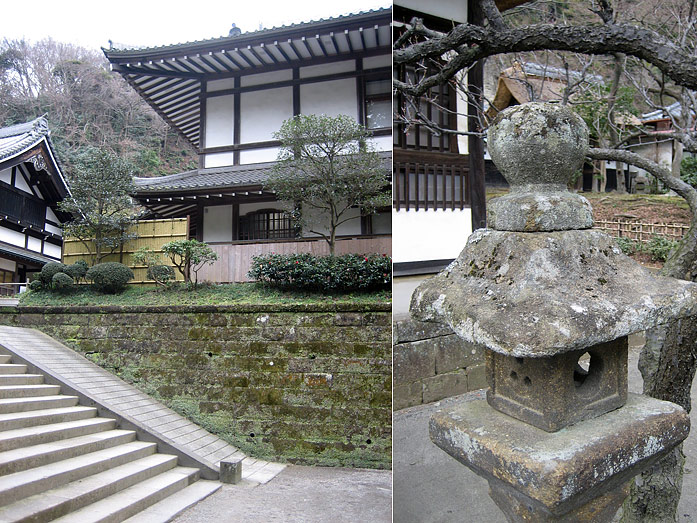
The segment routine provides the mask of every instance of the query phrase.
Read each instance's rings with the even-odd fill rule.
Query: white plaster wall
[[[63,230],[59,228],[49,224],[45,224],[45,229],[46,231],[57,235],[62,237],[63,236],[62,231]]]
[[[234,99],[232,95],[209,98],[206,103],[206,122],[205,147],[211,147],[224,146],[233,144],[234,110]]]
[[[24,248],[25,242],[25,235],[20,232],[0,227],[0,242],[4,242],[6,243]]]
[[[233,165],[233,152],[224,152],[222,153],[214,153],[205,155],[204,164],[206,168],[219,167],[224,166]]]
[[[282,81],[292,80],[292,69],[282,69],[282,70],[256,74],[242,76],[240,85],[244,87],[277,82]]]
[[[273,134],[279,130],[283,122],[293,117],[293,92],[292,87],[285,87],[276,89],[256,91],[241,94],[240,113],[240,139],[242,144],[246,143],[273,140]]]
[[[2,181],[8,184],[11,184],[11,169],[6,169],[1,171],[0,172],[0,181]]]
[[[468,106],[467,101],[461,92],[456,91],[455,93],[456,99],[457,117],[457,130],[468,130],[468,120],[467,116]],[[468,137],[465,135],[457,135],[458,151],[459,154],[468,154]],[[465,79],[467,75],[463,75]]]
[[[45,243],[44,248],[44,255],[60,260],[62,253],[62,248],[53,244]]]
[[[378,213],[372,216],[372,230],[373,234],[392,234],[392,212],[386,212]]]
[[[240,151],[240,164],[248,164],[268,162],[276,161],[280,147],[272,147],[270,148],[263,148],[244,151]]]
[[[356,67],[355,60],[349,60],[347,61],[337,62],[313,66],[301,67],[299,73],[301,78],[307,78],[327,75],[351,71],[354,71]]]
[[[41,240],[37,238],[31,237],[29,237],[28,240],[27,244],[27,248],[32,251],[39,253],[41,253]]]
[[[46,219],[52,221],[56,223],[61,223],[51,208],[47,206],[46,209]]]
[[[392,63],[392,54],[384,54],[386,55],[381,55],[363,58],[363,69],[372,69],[384,67],[391,67]]]
[[[346,79],[303,85],[300,88],[300,98],[301,112],[304,114],[325,114],[329,116],[336,116],[343,114],[350,116],[357,119],[358,111],[356,85],[355,78]]]
[[[232,241],[232,205],[225,205],[223,206],[214,206],[204,207],[203,220],[203,242],[227,242]]]
[[[464,247],[467,239],[472,231],[472,218],[470,209],[462,210],[439,210],[435,211],[393,210],[392,223],[393,245],[393,262],[398,263],[456,258]]]
[[[417,276],[397,277],[393,279],[392,292],[392,310],[393,320],[407,319],[409,316],[409,307],[412,295],[414,291],[423,281],[432,275],[415,275]]]
[[[224,79],[208,81],[207,86],[206,92],[212,92],[219,91],[234,88],[234,78],[226,78]]]
[[[393,139],[391,135],[386,136],[380,136],[371,138],[370,141],[374,146],[376,151],[391,151],[393,147]]]
[[[2,258],[0,258],[0,269],[12,272],[16,272],[16,262]]]
[[[24,179],[24,177],[18,172],[16,177],[15,178],[15,187],[25,192],[33,195],[33,194],[30,188]]]

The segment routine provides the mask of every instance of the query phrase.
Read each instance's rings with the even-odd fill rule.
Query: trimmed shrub
[[[217,254],[206,244],[193,239],[187,240],[177,240],[166,243],[162,246],[162,250],[170,259],[174,265],[183,276],[186,283],[188,284],[192,283],[192,272],[194,288],[198,282],[198,272],[207,264],[211,265],[218,259]]]
[[[79,260],[73,264],[65,266],[63,272],[72,278],[75,282],[79,282],[83,278],[85,277],[89,267],[87,263],[83,260]]]
[[[298,254],[290,255],[271,254],[254,257],[248,276],[258,281],[281,287],[315,291],[332,292],[365,291],[389,288],[391,284],[391,258],[385,255],[364,255],[352,254],[340,256],[316,256],[309,254]]]
[[[171,266],[163,265],[152,265],[147,268],[147,272],[146,274],[148,279],[152,280],[161,285],[166,285],[170,281],[175,280],[175,275],[174,270]]]
[[[664,262],[666,261],[671,250],[677,246],[678,242],[670,239],[663,236],[655,235],[650,240],[646,248],[653,260]]]
[[[52,289],[56,291],[61,293],[65,293],[72,289],[74,282],[72,277],[67,274],[63,272],[55,273],[52,279]]]
[[[107,294],[116,294],[122,292],[126,287],[128,282],[135,277],[130,268],[118,262],[108,262],[95,265],[88,270],[85,277],[94,284],[95,289],[99,292]]]
[[[45,288],[51,288],[52,284],[52,280],[54,275],[61,272],[65,273],[66,266],[62,263],[58,262],[48,262],[41,269],[39,278]]]
[[[625,237],[615,238],[616,243],[625,255],[630,255],[636,252],[641,252],[643,248],[642,242]]]
[[[34,291],[39,291],[43,289],[43,285],[39,279],[35,279],[30,282],[28,286],[29,290]]]

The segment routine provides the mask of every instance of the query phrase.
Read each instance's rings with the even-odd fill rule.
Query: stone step
[[[0,507],[14,503],[20,499],[35,495],[82,479],[94,474],[98,474],[114,468],[155,454],[157,445],[153,443],[135,441],[128,443],[86,454],[0,477]]]
[[[0,386],[0,399],[49,396],[58,395],[60,392],[60,386],[58,385],[41,384],[37,385],[12,385]]]
[[[194,468],[178,467],[169,471],[161,474],[151,479],[141,482],[118,493],[53,521],[63,523],[116,523],[132,516],[169,496],[182,490],[198,479],[199,470]]]
[[[93,407],[78,406],[33,410],[22,412],[12,412],[0,414],[0,431],[12,430],[48,424],[94,418],[97,414],[97,409]]]
[[[10,362],[12,357],[11,355],[5,354],[0,354],[0,364],[6,364]]]
[[[0,452],[57,441],[114,429],[116,428],[116,421],[108,418],[92,418],[84,420],[70,421],[23,428],[0,432]]]
[[[31,385],[42,384],[44,381],[44,376],[41,374],[5,374],[0,376],[0,385],[4,386],[9,385]]]
[[[23,364],[11,364],[5,363],[0,365],[0,374],[25,374],[27,371],[27,366]]]
[[[66,440],[42,444],[21,448],[0,453],[0,475],[10,474],[32,468],[41,466],[134,441],[135,437],[135,431],[119,430],[111,430],[103,432],[71,438]]]
[[[177,456],[162,454],[154,454],[139,459],[44,492],[34,495],[0,508],[0,520],[4,523],[24,521],[39,523],[50,521],[105,498],[145,480],[152,478],[177,466]],[[180,499],[178,494],[176,502]]]
[[[221,483],[214,481],[202,480],[198,480],[181,491],[155,504],[132,517],[128,518],[124,523],[157,523],[170,521],[183,511],[216,492],[222,487]]]
[[[23,412],[34,410],[38,410],[55,408],[76,406],[78,402],[77,396],[57,395],[55,396],[46,396],[34,398],[22,398],[0,399],[0,414],[8,413]]]

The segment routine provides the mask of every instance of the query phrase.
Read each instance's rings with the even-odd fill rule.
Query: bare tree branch
[[[431,87],[446,82],[459,71],[486,57],[503,53],[548,50],[571,51],[585,54],[598,55],[621,53],[639,58],[661,69],[675,82],[693,89],[697,89],[697,56],[678,47],[671,41],[651,30],[626,24],[560,26],[547,24],[536,25],[519,28],[497,30],[491,27],[482,27],[463,23],[441,37],[414,44],[407,48],[395,49],[393,55],[395,65],[418,63],[426,58],[446,57],[451,51],[457,51],[437,73],[425,77],[413,86],[397,82],[394,86],[406,94],[420,97]]]

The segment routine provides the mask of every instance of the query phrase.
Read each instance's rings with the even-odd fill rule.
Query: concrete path
[[[456,397],[431,404],[397,411],[393,416],[394,523],[506,523],[502,513],[488,496],[488,483],[432,444],[428,436],[428,420],[434,411],[458,401]],[[693,430],[683,446],[687,458],[679,514],[679,522],[697,522],[697,429],[697,408],[692,408],[691,417]],[[641,377],[637,368],[637,364],[640,347],[635,344],[631,349],[629,363],[629,391],[641,393]],[[697,383],[693,383],[693,398],[697,393]]]
[[[388,523],[392,522],[391,509],[391,485],[392,473],[388,471],[318,467],[303,467],[290,465],[271,481],[263,485],[225,485],[217,492],[191,508],[175,519],[175,523],[200,523],[205,522],[228,523],[272,522],[293,523]]]
[[[109,372],[99,367],[76,352],[43,333],[34,329],[0,326],[0,345],[15,356],[17,360],[36,368],[46,376],[47,383],[60,383],[64,392],[78,396],[81,404],[97,407],[101,415],[118,418],[121,427],[136,430],[140,439],[147,441],[157,441],[161,452],[178,454],[182,465],[200,467],[202,478],[217,479],[219,461],[223,459],[242,459],[242,478],[258,483],[268,482],[284,468],[284,464],[270,462],[249,457],[237,449],[171,410]]]

